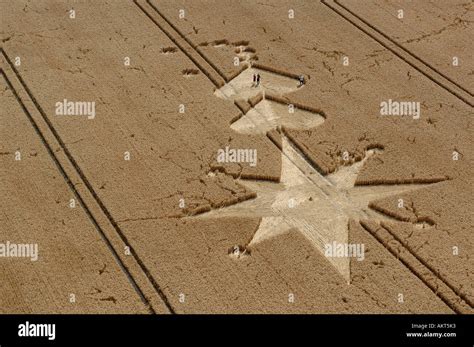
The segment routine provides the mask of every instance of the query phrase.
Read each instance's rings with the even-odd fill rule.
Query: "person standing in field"
[[[256,82],[257,88],[260,84],[260,78],[261,80],[260,74],[257,74],[256,79],[257,84]]]
[[[300,75],[298,79],[299,81],[299,87],[303,86],[305,81],[304,80],[304,76],[302,75]]]
[[[256,74],[253,74],[253,82],[252,86],[256,86],[257,78]]]

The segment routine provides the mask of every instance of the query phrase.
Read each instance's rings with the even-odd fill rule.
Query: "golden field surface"
[[[0,313],[474,313],[474,217],[473,44],[474,4],[468,0],[430,1],[276,0],[215,1],[133,0],[100,1],[0,0],[1,80],[0,93],[0,244],[35,244],[38,248],[38,260],[0,255]],[[419,107],[408,115],[382,113],[382,103],[411,102]],[[81,114],[74,108],[67,114],[58,113],[58,102],[94,103],[94,114]],[[354,246],[357,254],[328,252],[338,245]],[[228,153],[234,149],[242,150],[237,159]]]

